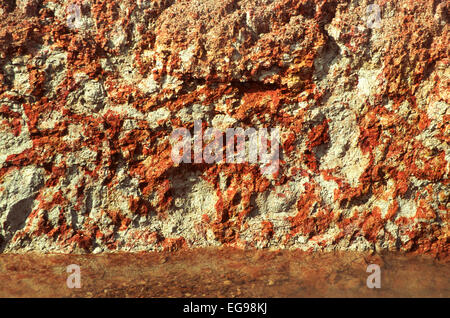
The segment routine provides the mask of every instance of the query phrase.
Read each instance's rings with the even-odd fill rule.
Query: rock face
[[[365,1],[335,0],[83,0],[5,0],[0,5],[0,252],[53,251],[69,253],[160,250],[226,245],[247,248],[297,248],[308,251],[350,250],[403,251],[449,257],[448,211],[450,206],[449,175],[450,148],[449,65],[449,2],[436,0]],[[225,131],[230,128],[279,131],[279,151],[272,159],[278,168],[264,174],[265,162],[246,160],[231,163],[226,157],[212,162],[205,160],[209,139],[195,134],[197,122],[203,134],[209,127],[224,132],[212,153],[226,154]],[[196,138],[185,162],[174,161],[176,139],[171,135],[179,127]],[[257,145],[273,146],[276,140],[258,139]]]

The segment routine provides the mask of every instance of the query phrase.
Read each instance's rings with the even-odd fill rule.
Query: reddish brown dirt
[[[0,254],[0,297],[450,297],[450,263],[423,256],[411,256],[399,254],[371,255],[359,253],[328,253],[307,254],[296,251],[249,251],[224,248],[222,249],[200,249],[170,253],[153,253],[94,255],[72,255]],[[67,274],[66,267],[70,264],[78,264],[81,268],[81,277],[82,285],[80,289],[69,289],[66,285]],[[369,289],[365,284],[370,273],[366,273],[367,265],[373,263],[381,266],[381,289]]]

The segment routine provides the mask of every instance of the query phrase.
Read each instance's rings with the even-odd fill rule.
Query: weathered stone
[[[449,59],[448,1],[419,1],[281,0],[197,0],[54,1],[22,0],[0,3],[0,211],[0,250],[7,252],[48,251],[100,253],[118,251],[167,250],[203,246],[235,246],[243,248],[299,248],[305,251],[354,250],[394,250],[448,257],[449,165]],[[262,163],[173,163],[171,133],[178,128],[187,128],[193,137],[195,120],[203,122],[203,129],[214,127],[225,133],[227,128],[280,129],[280,170],[267,176]],[[380,12],[368,10],[370,3],[378,6]]]

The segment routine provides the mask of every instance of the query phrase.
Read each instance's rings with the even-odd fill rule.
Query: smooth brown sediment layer
[[[6,254],[0,255],[0,297],[450,297],[450,263],[424,256],[414,256],[397,253],[390,253],[383,255],[372,255],[364,253],[349,252],[308,254],[300,251],[290,251],[244,250],[228,248],[214,249],[210,248],[171,253],[167,252],[121,253],[94,255],[40,255],[32,254],[18,255]],[[81,289],[69,289],[65,283],[70,273],[66,273],[66,267],[71,264],[80,265]],[[367,279],[371,273],[365,272],[370,264],[380,265],[381,287],[372,289],[367,287]]]

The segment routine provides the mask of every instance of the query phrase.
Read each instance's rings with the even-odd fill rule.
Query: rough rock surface
[[[403,251],[449,257],[448,212],[450,205],[449,176],[449,1],[432,0],[367,1],[333,0],[7,0],[0,2],[0,252],[54,251],[71,253],[158,250],[227,245],[248,248],[298,248],[305,251],[368,250]],[[175,163],[171,156],[171,132],[182,126],[194,131],[194,120],[200,120],[205,128],[280,128],[280,154],[279,171],[263,176],[258,163]]]

